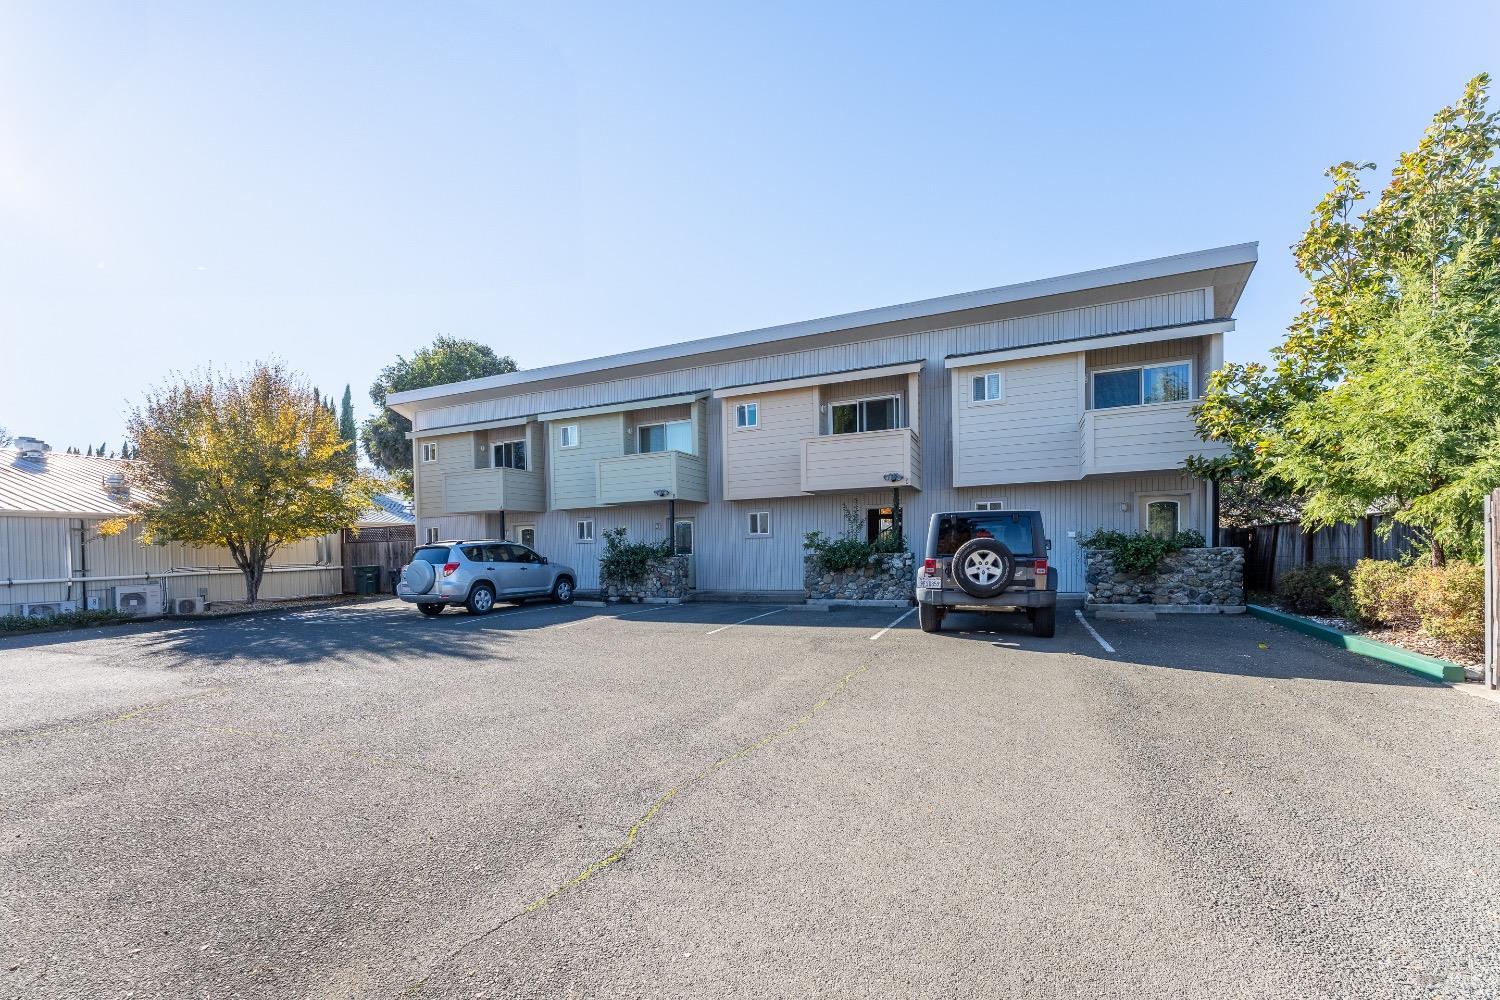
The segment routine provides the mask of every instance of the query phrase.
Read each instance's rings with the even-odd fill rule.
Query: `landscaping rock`
[[[872,554],[869,562],[861,567],[835,572],[824,571],[814,555],[804,556],[804,596],[809,600],[866,601],[912,601],[915,587],[915,556],[910,552]]]
[[[1111,552],[1099,550],[1085,550],[1087,603],[1105,605],[1238,606],[1244,603],[1244,551],[1237,547],[1186,548],[1163,558],[1155,573],[1143,575],[1131,574],[1116,570]]]
[[[601,575],[600,587],[603,597],[608,601],[681,600],[690,595],[692,589],[689,583],[689,555],[675,555],[662,559],[651,566],[642,578],[632,581],[617,581]]]

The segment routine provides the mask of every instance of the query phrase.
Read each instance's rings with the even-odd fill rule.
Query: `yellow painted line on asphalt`
[[[680,605],[652,605],[639,610],[610,615],[593,616],[570,622],[549,626],[548,629],[564,629],[587,623],[629,617],[656,611],[668,610],[684,606]]]
[[[410,995],[421,992],[438,967],[517,920],[544,909],[568,891],[588,881],[609,867],[624,859],[636,844],[644,828],[656,818],[675,797],[692,786],[710,777],[720,770],[777,740],[789,736],[805,726],[838,694],[869,669],[869,664],[845,674],[806,712],[784,727],[766,734],[751,743],[710,763],[689,778],[669,788],[657,797],[628,830],[623,841],[608,854],[592,862],[576,875],[535,899],[526,906],[461,944],[433,966],[426,975],[410,984],[406,992]]]
[[[764,618],[782,612],[786,608],[778,608],[772,611],[750,617],[741,621],[725,625],[705,633],[707,635],[713,635],[721,632],[733,627]]]
[[[917,611],[917,608],[912,608],[902,614],[889,624],[874,634],[868,637],[871,642],[877,640],[894,628]]]

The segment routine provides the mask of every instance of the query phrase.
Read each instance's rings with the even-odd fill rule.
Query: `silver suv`
[[[500,540],[436,542],[416,548],[412,561],[404,567],[395,592],[401,600],[416,604],[422,614],[436,617],[448,605],[463,605],[471,615],[489,614],[498,599],[519,603],[526,598],[546,596],[561,604],[573,602],[577,576],[571,567],[554,563],[522,544]]]

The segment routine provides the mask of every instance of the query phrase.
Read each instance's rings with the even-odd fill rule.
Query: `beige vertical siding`
[[[598,504],[597,463],[600,459],[614,458],[626,454],[625,414],[613,413],[599,416],[553,421],[548,426],[551,507],[563,510],[591,508]],[[579,447],[564,449],[559,447],[561,427],[576,424],[579,429]]]
[[[1079,478],[1079,422],[1083,408],[1081,354],[1070,354],[952,370],[954,483],[959,486],[1070,480]],[[972,397],[973,378],[996,370],[1001,374],[1002,394],[999,400],[975,402]]]
[[[226,549],[211,546],[197,547],[179,543],[141,545],[139,526],[131,526],[125,533],[105,538],[97,536],[98,519],[85,521],[86,553],[79,554],[78,533],[70,531],[71,518],[0,516],[0,614],[18,609],[19,604],[82,599],[84,590],[96,595],[116,585],[112,583],[4,586],[4,580],[81,576],[85,555],[89,578],[137,575],[166,576],[168,597],[192,597],[206,589],[210,601],[244,600],[243,580]],[[260,593],[267,598],[336,594],[342,591],[340,571],[342,544],[339,534],[287,544],[272,556],[271,569],[297,568],[295,572],[268,572]],[[176,575],[197,569],[199,576]]]
[[[483,442],[475,443],[482,436],[468,432],[420,439],[413,442],[414,466],[417,470],[417,507],[427,515],[442,515],[445,511],[445,476],[451,472],[466,472],[474,470],[479,456],[483,454]],[[421,462],[422,443],[436,443],[438,450],[435,462]]]
[[[725,417],[723,435],[723,498],[736,500],[801,494],[801,441],[818,434],[818,388],[803,388],[727,399],[721,402]],[[735,405],[745,402],[757,402],[759,427],[742,429],[734,426]]]

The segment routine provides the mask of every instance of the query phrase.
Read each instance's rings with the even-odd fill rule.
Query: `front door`
[[[524,545],[534,550],[536,547],[536,530],[535,525],[527,524],[517,526],[516,531],[515,540]]]
[[[694,549],[694,519],[688,518],[680,518],[675,521],[673,533],[673,547],[674,553],[688,556],[688,586],[696,589],[695,559],[693,557]]]

